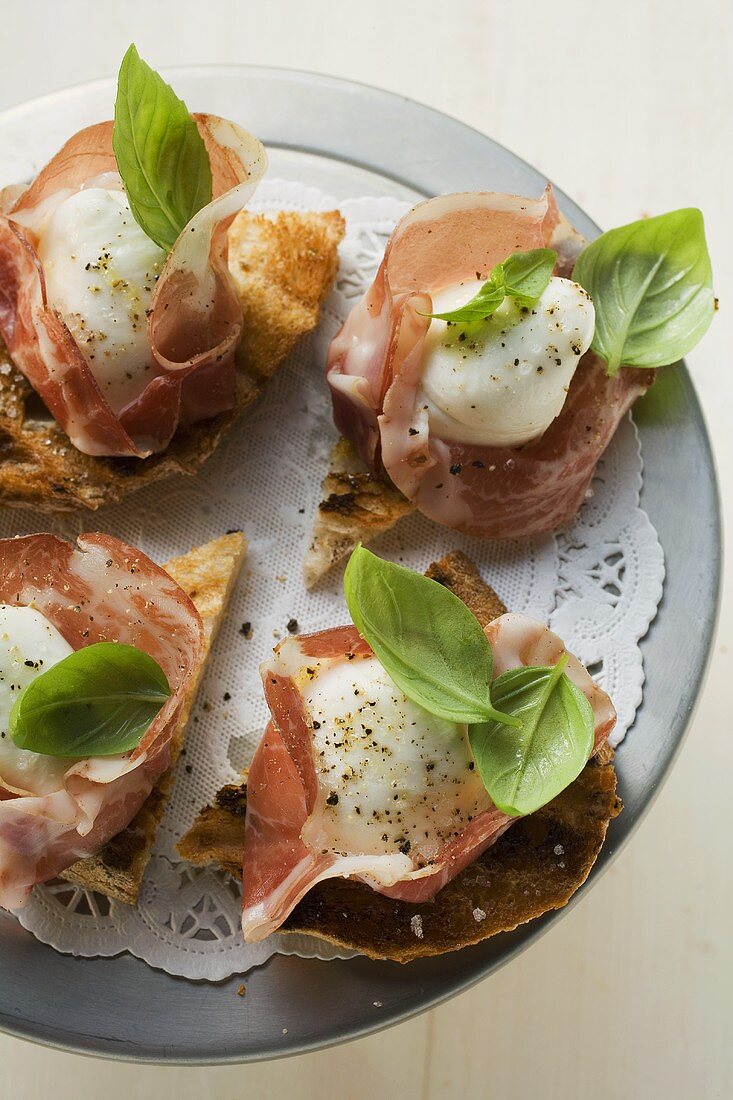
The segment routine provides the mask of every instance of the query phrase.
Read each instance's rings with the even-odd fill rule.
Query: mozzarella
[[[296,681],[313,726],[314,756],[319,783],[318,804],[311,818],[314,835],[307,838],[308,824],[302,836],[339,855],[409,856],[420,865],[429,861],[478,814],[492,805],[474,765],[465,727],[437,718],[404,696],[373,656],[308,667]]]
[[[147,316],[157,278],[165,260],[165,252],[149,239],[132,216],[125,192],[94,187],[76,192],[60,203],[40,227],[38,252],[43,268],[49,304],[62,315],[104,394],[114,411],[118,412],[141,392],[154,367],[147,335]]]
[[[441,438],[469,444],[518,447],[542,435],[562,409],[573,376],[581,355],[589,348],[594,333],[595,317],[592,300],[578,284],[554,276],[534,307],[522,309],[508,297],[489,318],[468,324],[432,319],[424,344],[420,407],[427,409],[431,431]],[[471,300],[483,283],[473,280],[437,293],[433,299],[433,312],[449,312]]]
[[[38,611],[32,608],[0,605],[0,788],[5,787],[17,793],[45,794],[60,789],[63,776],[71,764],[69,760],[43,755],[16,747],[8,732],[11,709],[20,693],[39,675],[74,651],[56,628]]]

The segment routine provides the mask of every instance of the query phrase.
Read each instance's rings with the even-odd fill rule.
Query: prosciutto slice
[[[156,285],[147,322],[149,344],[154,366],[136,397],[117,413],[113,411],[67,325],[48,301],[42,263],[38,256],[39,227],[61,202],[80,189],[93,186],[122,191],[112,147],[113,122],[100,123],[76,133],[18,197],[16,187],[0,196],[0,330],[12,358],[78,449],[91,455],[144,456],[164,449],[177,429],[233,408],[235,395],[234,354],[242,327],[242,309],[228,269],[228,227],[253,193],[266,167],[266,156],[261,143],[235,124],[211,115],[194,116],[210,157],[214,199],[194,216],[170,251]]]
[[[519,538],[566,527],[585,499],[597,463],[624,414],[651,383],[654,373],[623,368],[615,378],[607,378],[603,363],[590,352],[581,358],[561,413],[538,440],[519,448],[482,446],[441,439],[431,428],[426,408],[419,402],[423,345],[429,327],[434,293],[468,279],[486,279],[494,266],[513,252],[553,245],[560,257],[557,274],[569,275],[582,240],[560,216],[550,186],[539,200],[494,193],[445,195],[419,204],[397,225],[371,289],[355,307],[329,349],[327,369],[336,426],[354,444],[371,472],[388,478],[423,513],[438,522],[464,532],[488,538]]]
[[[62,774],[57,791],[19,794],[0,777],[0,906],[8,909],[22,906],[34,884],[48,880],[80,858],[91,855],[131,821],[170,762],[170,740],[177,725],[188,687],[201,661],[204,627],[194,605],[168,574],[140,552],[102,533],[80,536],[77,548],[49,533],[0,541],[0,603],[18,606],[32,606],[43,614],[75,650],[103,640],[135,645],[154,658],[166,673],[172,693],[135,750],[122,755],[76,761]]]
[[[353,628],[340,628],[283,642],[261,672],[272,717],[249,769],[243,876],[243,930],[245,941],[258,941],[277,929],[309,889],[326,878],[351,877],[390,897],[416,903],[426,902],[501,836],[516,819],[498,810],[484,791],[481,810],[442,845],[428,862],[422,862],[408,851],[385,850],[384,855],[348,850],[346,837],[340,844],[326,841],[330,831],[324,825],[330,789],[321,778],[316,764],[313,725],[299,687],[304,673],[311,677],[335,662],[352,662],[374,654]],[[559,638],[541,624],[520,615],[506,614],[485,628],[494,652],[494,675],[522,665],[554,664],[566,650]],[[595,750],[603,744],[615,722],[615,711],[607,695],[597,686],[578,660],[571,655],[565,671],[590,700],[595,719]],[[456,798],[454,785],[441,794],[445,799]],[[432,788],[430,798],[440,800],[441,792]],[[417,777],[409,775],[404,782],[409,786]]]

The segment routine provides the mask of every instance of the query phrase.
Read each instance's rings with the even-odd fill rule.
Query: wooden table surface
[[[730,505],[733,468],[733,77],[733,6],[729,0],[525,0],[515,4],[493,0],[362,0],[206,0],[104,0],[1,0],[0,109],[47,91],[114,72],[131,38],[154,65],[218,62],[284,65],[341,75],[397,91],[466,121],[516,151],[561,186],[603,226],[686,205],[701,206],[705,216],[721,308],[712,329],[689,359],[714,440],[724,505]],[[62,1054],[0,1035],[0,1097],[21,1100],[190,1098],[351,1097],[503,1098],[726,1098],[733,1095],[733,959],[729,765],[733,625],[729,583],[706,687],[676,768],[634,839],[581,905],[520,958],[481,985],[437,1010],[372,1038],[305,1057],[241,1068],[161,1069],[114,1064]]]

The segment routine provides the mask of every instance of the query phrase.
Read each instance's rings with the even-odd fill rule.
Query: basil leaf
[[[492,271],[492,279],[503,284],[506,295],[512,297],[519,306],[530,306],[538,300],[548,285],[557,260],[557,252],[548,248],[513,253]]]
[[[140,58],[135,47],[131,45],[124,57],[119,71],[113,133],[113,147],[118,168],[134,218],[146,234],[160,247],[169,251],[184,228],[195,214],[212,200],[212,176],[208,153],[197,127],[186,106],[163,79]]]
[[[18,747],[46,755],[76,758],[115,755],[126,752],[136,747],[171,693],[165,673],[152,657],[133,646],[117,643],[96,643],[72,653],[32,681],[15,702],[10,718],[10,736]]]
[[[566,653],[554,667],[524,667],[508,671],[496,679],[491,687],[495,706],[522,720],[520,730],[511,730],[495,722],[473,726],[469,731],[469,738],[478,771],[495,805],[505,813],[515,816],[530,814],[553,799],[578,776],[586,764],[594,743],[594,717],[590,702],[563,671],[568,659]]]
[[[452,323],[469,323],[473,321],[484,320],[501,305],[506,295],[503,286],[496,283],[490,277],[482,286],[474,297],[466,304],[452,311],[428,314],[432,318],[440,319]]]
[[[499,307],[508,295],[521,307],[531,305],[539,298],[548,284],[557,259],[556,253],[550,249],[536,249],[523,252],[516,252],[494,267],[489,278],[483,284],[475,296],[468,303],[450,312],[427,314],[432,318],[441,319],[451,323],[468,323],[485,319]]]
[[[490,719],[515,725],[518,721],[497,711],[490,702],[493,659],[491,647],[478,621],[461,600],[437,582],[378,557],[359,545],[351,555],[344,578],[345,599],[354,623],[388,674],[404,694],[434,715],[455,723],[474,723]]]
[[[593,299],[597,324],[591,348],[606,361],[609,375],[615,374],[621,365],[642,368],[655,368],[675,362],[692,349],[709,327],[715,309],[711,265],[705,238],[703,218],[699,209],[680,210],[638,221],[603,234],[584,248],[575,264],[573,279],[581,284]]]

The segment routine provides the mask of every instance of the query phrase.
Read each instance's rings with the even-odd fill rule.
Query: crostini
[[[372,957],[404,962],[470,945],[564,905],[587,877],[620,806],[608,737],[616,719],[611,701],[557,637],[540,623],[509,613],[466,557],[456,552],[430,568],[425,579],[358,550],[346,573],[347,600],[355,625],[285,640],[261,672],[272,717],[243,784],[224,788],[179,843],[179,854],[196,865],[214,862],[243,880],[243,934],[254,941],[274,931],[309,932]]]
[[[181,751],[186,723],[206,661],[247,546],[243,534],[234,531],[161,566],[118,540],[100,533],[81,536],[76,547],[50,534],[0,540],[2,633],[0,653],[0,905],[11,909],[23,904],[34,884],[59,876],[130,904],[135,902],[171,785],[171,770]]]
[[[194,472],[214,449],[237,415],[254,400],[300,336],[316,325],[321,304],[335,276],[343,222],[339,214],[280,212],[272,218],[253,215],[245,209],[267,167],[262,143],[233,122],[209,114],[190,115],[185,105],[131,46],[120,68],[114,121],[102,122],[75,133],[28,186],[9,186],[0,195],[0,424],[6,444],[0,469],[0,502],[47,511],[98,507],[162,476]]]
[[[486,539],[516,539],[566,529],[586,498],[597,464],[623,416],[652,383],[655,368],[672,363],[692,349],[711,323],[715,307],[711,270],[700,210],[680,210],[609,231],[588,245],[561,215],[549,185],[540,199],[488,192],[445,195],[420,203],[397,224],[372,287],[355,306],[329,348],[327,369],[335,426],[347,442],[349,475],[358,487],[349,507],[339,507],[345,444],[336,444],[304,571],[310,585],[359,541],[368,541],[409,511],[417,510],[441,525]],[[369,478],[369,510],[358,508],[358,494]]]

